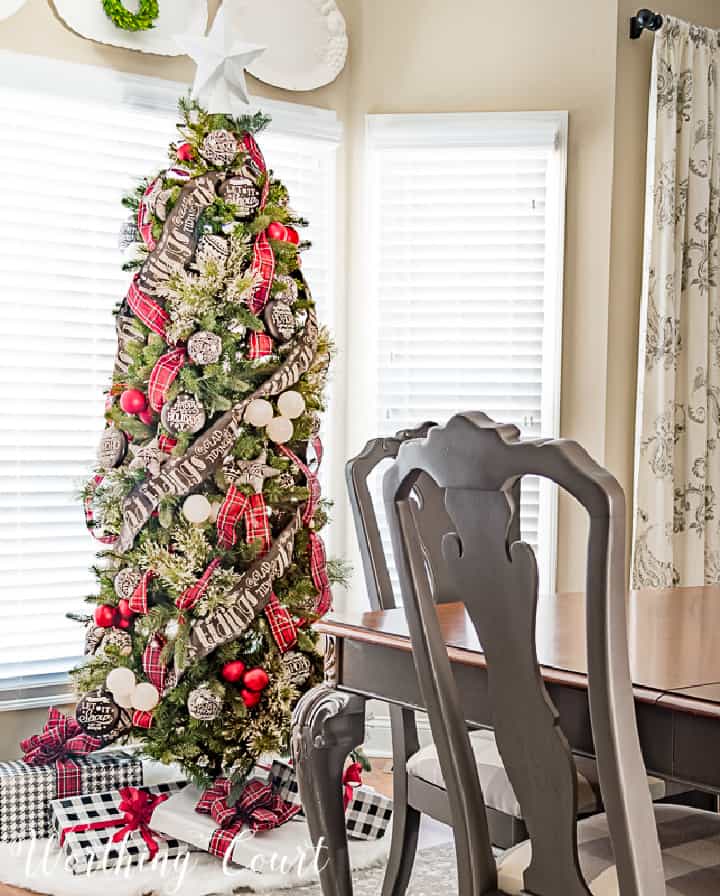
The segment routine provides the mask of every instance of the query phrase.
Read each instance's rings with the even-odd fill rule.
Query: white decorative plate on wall
[[[174,41],[177,34],[205,36],[208,14],[207,0],[159,0],[159,15],[152,29],[135,32],[127,31],[117,27],[106,15],[101,0],[53,0],[57,13],[69,28],[83,37],[109,45],[123,47],[143,52],[171,56],[181,56],[183,52]],[[124,4],[130,12],[137,12],[138,0],[124,0]]]
[[[20,9],[28,0],[0,0],[0,20],[8,18]]]
[[[236,5],[242,40],[268,48],[261,56],[249,65],[247,70],[255,77],[267,84],[294,91],[312,90],[332,82],[342,71],[347,57],[348,43],[345,20],[334,0],[275,0],[268,2],[261,0],[225,0],[226,5]]]

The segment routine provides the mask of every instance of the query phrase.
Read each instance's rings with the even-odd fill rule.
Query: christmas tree
[[[117,310],[118,347],[96,471],[83,496],[89,527],[104,544],[96,571],[99,586],[86,636],[86,662],[73,673],[80,698],[76,714],[83,729],[107,743],[129,736],[142,742],[145,753],[164,762],[179,761],[194,780],[204,784],[222,774],[241,785],[261,754],[288,749],[292,708],[302,693],[322,679],[322,660],[311,624],[330,608],[330,584],[342,578],[341,564],[327,563],[319,532],[328,520],[317,477],[322,451],[318,430],[330,350],[329,336],[318,324],[313,299],[301,272],[299,228],[306,223],[289,207],[287,190],[268,168],[254,136],[268,123],[263,115],[209,114],[192,99],[181,103],[180,141],[170,147],[170,165],[125,200],[134,215],[124,234],[137,248],[137,256],[126,265],[134,274],[127,296]]]

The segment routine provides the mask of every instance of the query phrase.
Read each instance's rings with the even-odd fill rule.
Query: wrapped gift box
[[[311,867],[316,856],[305,820],[296,818],[275,829],[255,833],[246,826],[236,837],[232,844],[232,852],[227,859],[235,864],[249,868],[258,873],[277,871],[281,864],[287,873],[301,873]],[[192,786],[188,786],[157,807],[153,815],[153,828],[170,837],[181,837],[200,850],[209,851],[218,826],[212,818],[198,813],[195,809],[203,792]]]
[[[391,800],[373,789],[366,786],[352,787],[352,796],[346,808],[346,827],[349,837],[361,840],[374,840],[383,837],[391,822],[393,805]],[[282,799],[294,805],[301,805],[297,776],[293,767],[283,760],[275,760],[271,767],[268,780]]]
[[[76,875],[101,870],[147,864],[157,856],[158,860],[169,860],[185,855],[189,850],[188,844],[178,839],[168,838],[155,831],[153,819],[155,808],[146,828],[131,830],[121,804],[122,792],[115,790],[110,792],[89,794],[53,801],[51,807],[53,830],[67,858],[66,867]],[[170,783],[138,789],[150,797],[163,796],[167,799],[184,787],[184,783]],[[118,832],[123,832],[123,839],[116,844],[112,840]],[[90,830],[72,830],[72,829],[93,825]]]
[[[102,792],[128,785],[137,786],[143,783],[142,765],[139,759],[120,751],[107,751],[72,759],[77,769],[77,775],[68,776],[64,765],[53,762],[45,765],[29,765],[22,761],[0,762],[0,841],[11,842],[35,837],[44,838],[50,835],[50,803],[62,795],[68,796],[68,777],[74,778],[79,785],[79,793]],[[73,786],[71,792],[77,792]]]

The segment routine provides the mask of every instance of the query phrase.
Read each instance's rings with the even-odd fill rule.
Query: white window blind
[[[492,114],[368,116],[367,129],[370,178],[369,228],[377,376],[374,389],[374,434],[387,435],[426,420],[442,422],[461,410],[482,410],[498,421],[516,424],[525,436],[558,435],[566,113],[530,113],[517,115]],[[541,572],[541,587],[548,590],[554,582],[555,499],[550,487],[534,478],[524,479],[521,518],[523,536],[536,550]],[[374,491],[380,499],[379,476]]]
[[[104,391],[109,383],[116,344],[112,309],[125,293],[131,275],[122,272],[117,233],[126,217],[119,199],[141,179],[167,164],[167,144],[176,137],[176,100],[187,86],[4,52],[0,57],[0,113],[4,122],[0,164],[5,173],[0,228],[0,701],[30,704],[49,688],[57,688],[82,654],[83,628],[65,618],[67,611],[87,611],[82,599],[97,587],[90,570],[98,546],[86,530],[77,495],[93,466],[98,438],[103,427]],[[306,257],[306,271],[325,316],[330,306],[335,176],[333,148],[339,138],[333,114],[309,109],[302,139],[295,134],[303,122],[303,110],[269,102],[275,122],[261,140],[268,163],[288,185],[293,206],[312,222],[307,234],[315,243]]]

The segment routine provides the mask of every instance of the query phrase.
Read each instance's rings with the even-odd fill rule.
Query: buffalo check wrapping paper
[[[362,840],[376,840],[384,836],[391,822],[393,805],[391,800],[368,786],[361,786],[353,789],[353,797],[346,810],[346,827],[349,838]],[[294,805],[301,805],[297,776],[294,769],[284,761],[276,760],[271,767],[268,780],[282,799]]]
[[[34,837],[47,838],[51,831],[50,803],[57,798],[57,771],[55,763],[39,766],[30,766],[22,761],[0,762],[0,842],[14,842]],[[124,752],[110,751],[73,759],[80,770],[81,789],[83,793],[103,792],[126,786],[140,786],[143,782],[142,762],[138,759]]]
[[[111,841],[120,828],[110,827],[106,829],[75,832],[68,829],[75,826],[108,820],[119,820],[124,816],[120,809],[121,795],[117,789],[109,792],[89,794],[53,801],[51,807],[53,833],[60,839],[63,831],[65,832],[62,848],[67,858],[66,867],[76,875],[115,868],[119,863],[123,868],[149,862],[151,853],[139,830],[131,831],[124,841],[116,844]],[[165,836],[155,831],[151,820],[150,827],[158,849],[157,860],[171,860],[184,855],[190,851],[188,844],[183,841]],[[185,783],[168,783],[142,789],[151,794],[173,794],[185,787]]]

